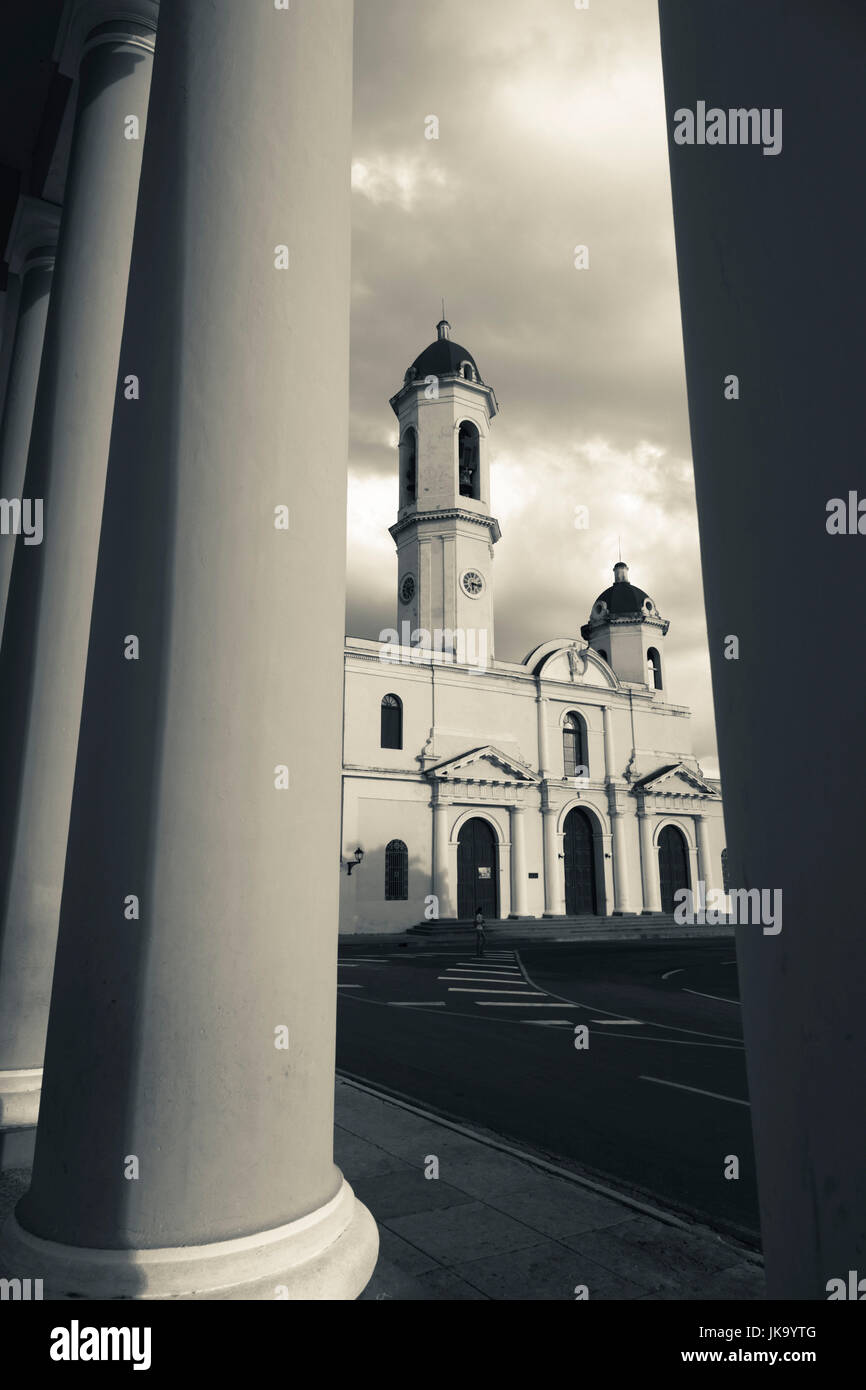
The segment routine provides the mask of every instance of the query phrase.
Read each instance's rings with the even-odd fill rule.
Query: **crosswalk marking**
[[[572,1027],[572,1020],[532,1019],[525,1019],[520,1021],[529,1026],[556,1027],[564,1026],[570,1028]]]
[[[591,1023],[603,1026],[620,1026],[624,1025],[637,1026],[643,1026],[643,1021],[632,1019],[608,1018],[606,1019],[590,1019]]]
[[[518,1008],[537,1007],[541,1008],[545,1007],[550,1008],[576,1008],[580,1006],[576,1005],[564,1004],[561,1002],[534,1002],[528,1001],[520,1003],[512,1001],[477,1000],[480,1007],[513,1007]]]
[[[424,1001],[387,1001],[390,1006],[397,1007],[446,1007],[446,1001],[438,1000],[426,1000]]]
[[[506,989],[477,989],[460,986],[450,986],[448,992],[462,992],[474,994],[491,994],[489,993],[501,994],[520,995],[524,997],[543,995],[543,991],[526,991]]]

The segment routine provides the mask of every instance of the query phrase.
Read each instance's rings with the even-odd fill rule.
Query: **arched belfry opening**
[[[461,496],[481,501],[480,484],[480,438],[478,428],[470,421],[462,421],[459,427],[458,451],[459,492]]]
[[[656,648],[652,647],[647,650],[647,683],[651,689],[660,690],[663,688],[662,681],[662,672],[660,655]]]
[[[417,435],[414,427],[409,426],[406,430],[400,443],[399,458],[400,482],[400,508],[414,504],[417,500]]]

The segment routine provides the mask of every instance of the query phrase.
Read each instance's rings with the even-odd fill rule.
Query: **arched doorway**
[[[565,906],[567,915],[597,914],[597,903],[594,828],[591,818],[582,808],[575,807],[567,815],[564,825],[564,852]]]
[[[661,910],[666,913],[673,913],[677,905],[674,900],[674,896],[677,891],[690,886],[688,850],[684,836],[676,826],[668,825],[661,830],[658,840],[659,872],[661,903]]]
[[[461,826],[458,837],[458,918],[473,918],[479,906],[488,921],[499,917],[498,891],[498,855],[496,837],[488,821],[475,816]]]

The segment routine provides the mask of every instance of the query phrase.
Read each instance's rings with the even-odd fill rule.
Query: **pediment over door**
[[[506,785],[536,785],[540,780],[538,775],[528,766],[512,755],[506,754],[492,745],[485,745],[439,763],[427,769],[425,775],[432,780],[440,782],[473,782]]]
[[[643,791],[645,795],[687,797],[702,799],[709,797],[715,800],[721,799],[717,788],[710,784],[693,768],[683,763],[664,766],[640,778],[633,784],[635,789]]]

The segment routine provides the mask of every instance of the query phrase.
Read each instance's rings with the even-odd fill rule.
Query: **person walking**
[[[476,957],[484,957],[485,933],[485,922],[483,913],[479,905],[476,910],[475,916],[476,946]]]

